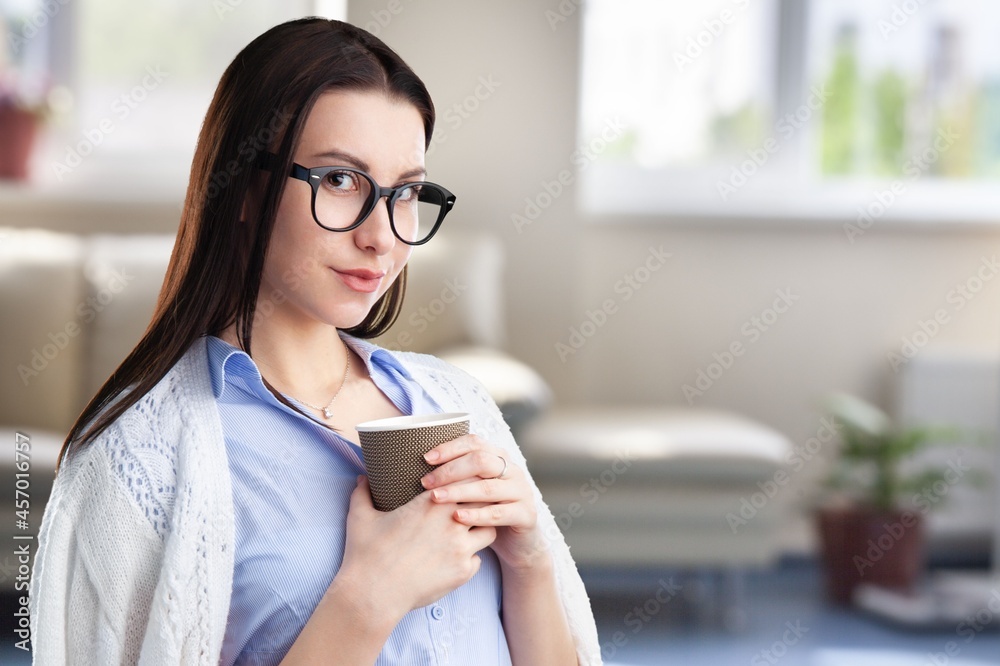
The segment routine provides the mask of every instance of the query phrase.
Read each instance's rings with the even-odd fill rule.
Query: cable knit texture
[[[231,482],[220,420],[212,391],[204,338],[198,340],[169,373],[146,395],[87,447],[63,462],[43,517],[32,577],[29,602],[34,664],[138,664],[151,666],[217,664],[226,627],[233,576],[234,522]],[[509,452],[511,461],[525,467],[524,459],[493,400],[477,380],[441,360],[422,354],[395,352],[419,384],[446,411],[469,411],[471,431]],[[600,649],[589,600],[567,545],[533,481],[540,526],[554,561],[557,584],[582,666],[601,665]]]

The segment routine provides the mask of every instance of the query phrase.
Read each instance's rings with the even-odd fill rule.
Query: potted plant
[[[10,38],[7,50],[0,48],[0,179],[25,180],[28,175],[28,166],[38,127],[49,112],[50,81],[48,76],[37,62],[39,58],[27,59],[28,52],[35,54],[42,44],[36,40],[27,40],[24,36],[24,19],[17,20],[13,17],[0,14],[0,32]],[[29,61],[34,64],[30,67],[26,65]]]
[[[953,428],[899,428],[882,410],[852,395],[839,393],[830,396],[826,402],[827,410],[841,428],[841,448],[828,482],[835,496],[818,510],[818,529],[828,597],[838,604],[850,604],[854,588],[864,582],[903,592],[912,591],[924,568],[925,514],[945,496],[949,487],[963,480],[964,472],[952,466],[928,464],[917,466],[913,455],[930,445],[957,441],[959,432]],[[937,493],[941,497],[929,498],[927,493]]]

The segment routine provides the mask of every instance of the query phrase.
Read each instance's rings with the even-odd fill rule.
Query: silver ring
[[[500,458],[503,463],[503,467],[501,472],[496,476],[490,479],[504,479],[508,466],[506,459],[498,454],[494,454],[499,458]]]

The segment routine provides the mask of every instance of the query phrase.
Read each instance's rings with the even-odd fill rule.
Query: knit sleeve
[[[233,511],[225,449],[202,337],[158,383],[87,446],[63,460],[42,520],[30,591],[29,610],[36,664],[136,664],[146,666],[181,663],[202,666],[217,664],[225,630],[232,580]]]
[[[532,487],[535,500],[538,526],[547,544],[554,566],[557,586],[577,652],[580,666],[600,666],[602,662],[596,625],[588,595],[563,535],[531,474],[524,456],[507,428],[486,437],[496,445],[507,450],[511,455],[512,461],[524,470]],[[494,404],[499,419],[499,409]]]
[[[34,664],[134,664],[139,661],[162,556],[162,541],[120,475],[107,452],[97,441],[67,460],[57,476],[41,525],[30,591],[30,608]]]

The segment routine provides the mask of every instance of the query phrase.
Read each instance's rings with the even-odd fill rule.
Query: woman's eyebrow
[[[364,171],[370,173],[371,169],[369,165],[365,160],[345,152],[336,150],[322,152],[315,155],[315,159],[327,159],[336,161],[337,165],[346,164]],[[415,177],[426,177],[426,169],[422,167],[416,167],[399,175],[397,179],[402,180]]]

